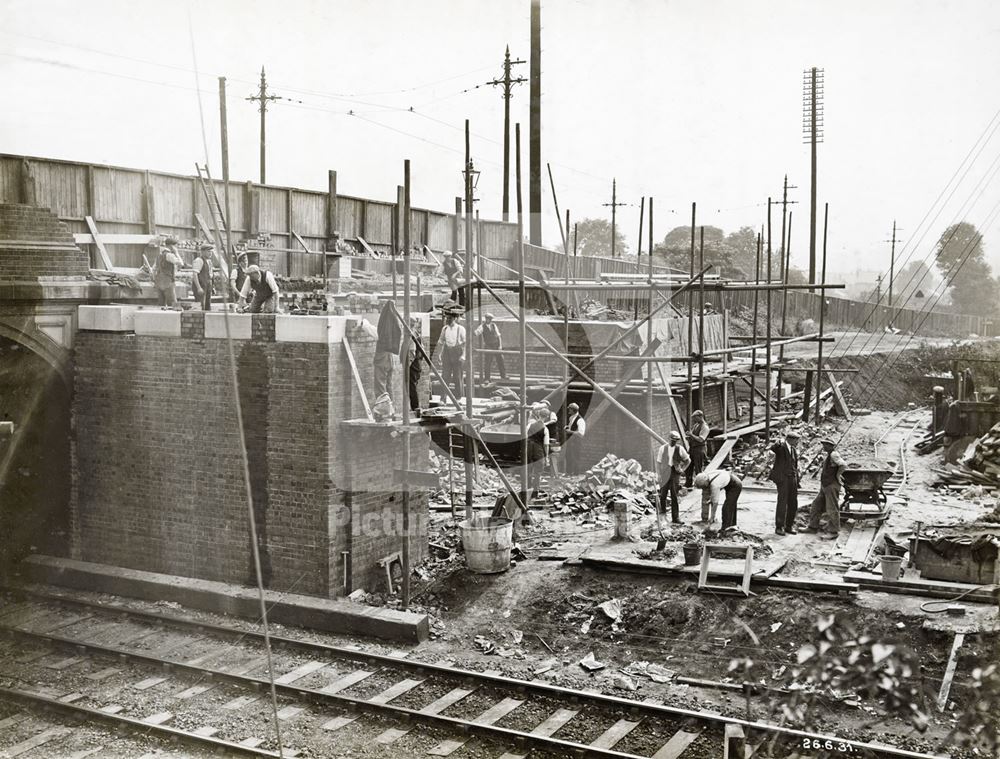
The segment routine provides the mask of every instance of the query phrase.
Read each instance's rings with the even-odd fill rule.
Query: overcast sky
[[[812,65],[825,69],[825,142],[819,146],[819,204],[830,202],[830,270],[887,269],[893,219],[902,227],[900,260],[924,257],[948,223],[965,218],[985,231],[987,256],[1000,265],[1000,225],[990,223],[1000,202],[1000,99],[994,82],[1000,67],[1000,4],[992,0],[683,0],[542,0],[542,163],[551,162],[560,205],[576,219],[608,215],[612,176],[618,179],[619,221],[634,252],[641,195],[655,196],[655,239],[690,219],[690,203],[697,200],[700,222],[730,230],[764,223],[767,195],[779,198],[784,173],[794,185],[792,264],[807,265],[810,153],[801,136],[802,71]],[[503,111],[500,91],[483,83],[499,75],[505,44],[515,57],[529,58],[529,0],[354,0],[350,2],[213,0],[192,3],[145,0],[0,0],[0,151],[188,173],[204,158],[199,89],[211,166],[219,174],[218,75],[227,76],[231,166],[234,179],[257,179],[259,116],[250,96],[262,64],[278,100],[268,110],[268,182],[325,190],[327,169],[337,169],[340,192],[391,201],[402,178],[402,159],[412,159],[413,204],[448,211],[462,190],[463,122],[471,118],[481,214],[500,218]],[[527,173],[528,90],[516,87],[511,119],[522,122],[523,164]],[[543,193],[545,243],[557,246],[559,234],[547,180]],[[514,72],[528,77],[527,63]]]

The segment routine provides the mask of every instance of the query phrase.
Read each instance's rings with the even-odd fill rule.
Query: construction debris
[[[633,513],[642,514],[652,510],[656,494],[657,486],[655,473],[644,470],[639,462],[633,459],[623,459],[612,454],[608,454],[589,469],[579,481],[568,484],[563,492],[552,496],[554,513],[561,514],[585,512],[603,508],[611,509],[615,503],[627,503]]]
[[[630,663],[627,667],[622,669],[622,672],[633,677],[645,677],[657,683],[667,683],[675,676],[675,672],[658,664],[647,661],[638,661]]]
[[[592,652],[590,652],[578,663],[589,672],[597,671],[606,667],[606,664],[597,660]]]
[[[1000,484],[1000,423],[996,423],[987,434],[977,440],[972,458],[967,464],[977,471],[991,476],[996,483]]]
[[[949,464],[933,470],[939,477],[939,483],[951,485],[978,485],[987,488],[1000,488],[1000,423],[997,423],[971,446],[965,457],[956,464]]]

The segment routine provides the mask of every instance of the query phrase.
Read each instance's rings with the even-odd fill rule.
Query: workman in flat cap
[[[819,536],[825,539],[836,539],[839,534],[840,523],[839,506],[840,496],[843,486],[843,474],[847,464],[836,448],[836,443],[828,438],[821,441],[826,456],[823,461],[820,479],[821,489],[810,505],[808,532],[820,532],[820,517],[825,510],[827,521],[826,528]]]
[[[464,306],[464,297],[459,288],[459,264],[452,251],[446,250],[443,255],[442,269],[442,273],[446,278],[448,287],[450,291],[450,298]]]
[[[241,311],[247,311],[251,313],[279,313],[280,291],[276,279],[271,271],[262,269],[256,265],[249,265],[246,270],[247,278],[241,290],[237,309]],[[247,300],[252,287],[253,293],[252,299],[248,305]]]
[[[689,452],[691,463],[687,470],[685,485],[689,490],[692,486],[692,478],[703,470],[707,463],[707,440],[710,434],[710,428],[705,418],[704,412],[698,408],[691,415],[691,423],[687,435]]]
[[[247,277],[246,271],[249,265],[249,259],[246,250],[236,252],[235,262],[230,274],[231,298],[239,299]]]
[[[194,273],[192,280],[195,299],[206,312],[211,310],[211,298],[213,290],[213,268],[212,256],[215,248],[211,243],[203,242],[198,245],[198,255],[194,260],[192,268]]]
[[[782,441],[774,443],[769,450],[775,455],[769,478],[777,485],[777,500],[775,516],[776,535],[796,534],[795,521],[798,506],[797,502],[800,479],[798,444],[800,434],[793,428],[788,428]]]
[[[154,266],[153,278],[154,286],[157,291],[159,306],[175,310],[177,306],[175,283],[177,270],[184,264],[177,250],[178,240],[175,236],[167,236],[163,241],[163,247],[159,249]]]
[[[678,525],[681,521],[679,515],[679,492],[680,480],[690,464],[691,459],[681,442],[681,435],[676,431],[670,431],[668,441],[659,447],[656,455],[655,466],[659,488],[658,493],[657,520],[662,530],[662,522],[665,517],[668,495],[670,500],[671,522]]]

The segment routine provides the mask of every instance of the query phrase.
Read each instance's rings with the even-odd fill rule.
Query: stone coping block
[[[181,311],[153,309],[148,310],[140,309],[134,313],[134,331],[136,335],[181,337]]]
[[[230,337],[235,340],[250,340],[252,336],[252,314],[246,314],[228,313]],[[226,324],[227,314],[222,311],[205,312],[205,339],[226,339]]]
[[[134,305],[81,305],[78,309],[78,325],[80,330],[115,332],[134,332],[134,318],[138,307]]]
[[[44,555],[31,555],[19,567],[27,581],[136,598],[149,601],[168,601],[190,608],[254,620],[259,618],[259,597],[256,589],[219,582],[151,572]],[[266,590],[269,622],[302,627],[335,633],[373,637],[413,644],[427,640],[429,633],[428,615],[369,606],[347,601]]]
[[[298,342],[332,344],[343,342],[346,331],[346,326],[349,318],[344,316],[301,316],[278,314],[275,318],[275,342]]]

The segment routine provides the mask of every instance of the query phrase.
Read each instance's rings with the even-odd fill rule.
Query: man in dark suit
[[[777,535],[793,534],[797,532],[794,525],[797,512],[797,503],[799,480],[800,479],[797,448],[799,435],[793,428],[786,431],[784,441],[773,444],[770,449],[775,455],[769,478],[777,485],[777,502],[775,520]]]

